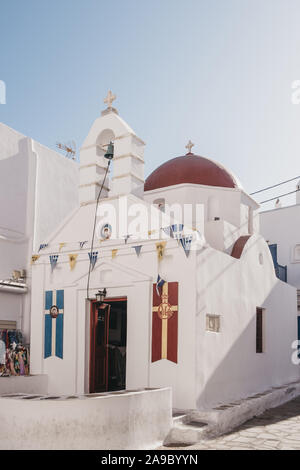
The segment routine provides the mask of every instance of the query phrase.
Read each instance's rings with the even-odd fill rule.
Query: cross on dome
[[[108,108],[112,108],[112,104],[115,99],[116,99],[116,95],[111,92],[111,90],[109,90],[105,99],[104,98],[104,103],[108,105],[107,106]]]
[[[189,140],[186,146],[184,147],[188,149],[188,153],[191,153],[191,150],[194,145],[195,144],[190,141],[192,140]]]

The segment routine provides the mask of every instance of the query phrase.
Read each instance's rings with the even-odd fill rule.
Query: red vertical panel
[[[171,362],[177,363],[178,338],[178,312],[176,311],[173,315],[168,321],[168,339],[167,352],[167,356],[168,360],[173,361]]]
[[[178,282],[168,283],[168,302],[172,308],[173,315],[168,320],[168,333],[167,338],[168,342],[167,347],[167,359],[177,364],[178,356],[178,286]],[[162,351],[162,322],[155,309],[152,314],[152,362],[160,360]],[[156,283],[153,286],[153,307],[157,307],[162,303],[161,296],[157,296],[156,287]]]
[[[176,307],[176,311],[173,311],[173,315],[168,321],[168,337],[167,356],[168,360],[173,361],[171,362],[178,363],[178,282],[170,282],[168,285],[168,302],[173,308]]]
[[[157,312],[153,311],[152,316],[152,362],[154,362],[160,360],[161,358],[162,325],[161,319],[158,316]],[[154,284],[153,287],[153,307],[157,307],[160,305],[161,301],[160,297],[157,295],[156,288],[156,284]]]
[[[178,282],[171,282],[169,283],[168,284],[168,294],[169,298],[168,300],[170,305],[173,306],[177,306],[177,311],[178,309]]]

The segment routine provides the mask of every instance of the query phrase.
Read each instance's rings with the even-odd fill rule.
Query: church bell
[[[110,143],[108,145],[107,150],[104,156],[106,159],[111,160],[113,159],[114,153],[114,146],[112,142],[110,140]]]

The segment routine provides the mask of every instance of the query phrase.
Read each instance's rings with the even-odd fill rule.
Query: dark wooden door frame
[[[89,393],[95,393],[95,342],[96,328],[98,312],[96,305],[97,301],[92,299],[90,309],[90,358],[89,365]],[[114,302],[127,301],[127,297],[116,297],[112,298],[105,298],[105,310],[109,309],[108,314],[108,319],[106,327],[106,339],[108,342],[109,328],[109,319],[110,305],[106,305]],[[106,368],[105,372],[106,376],[106,392],[108,387],[108,348],[106,348]]]

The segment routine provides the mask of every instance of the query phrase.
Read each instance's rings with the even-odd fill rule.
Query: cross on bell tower
[[[116,99],[116,95],[111,92],[111,90],[109,90],[107,95],[105,99],[104,98],[104,103],[107,104],[107,107],[110,108],[112,107],[112,104],[115,99]]]
[[[105,99],[103,100],[107,107],[103,112],[102,110],[102,115],[104,115],[111,112],[116,112],[114,113],[118,114],[117,110],[113,107],[112,106],[113,101],[116,99],[116,95],[111,92],[113,91],[109,90]]]

